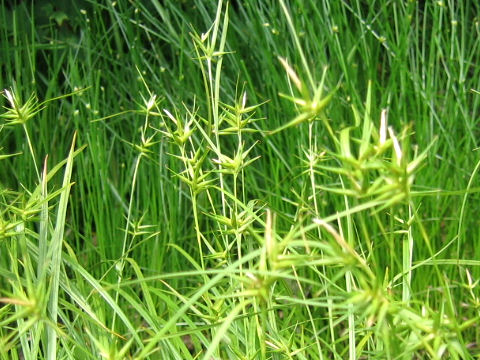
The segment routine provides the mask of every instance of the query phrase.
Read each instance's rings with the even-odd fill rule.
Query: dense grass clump
[[[0,136],[0,359],[472,359],[480,355],[479,309],[480,237],[478,222],[478,170],[480,78],[480,6],[474,1],[230,1],[43,1],[0,4],[0,86],[2,90]]]

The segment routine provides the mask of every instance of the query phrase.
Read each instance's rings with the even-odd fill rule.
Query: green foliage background
[[[306,358],[354,358],[351,348],[357,346],[358,356],[377,358],[464,356],[478,354],[479,331],[473,324],[478,320],[479,233],[477,168],[479,140],[479,6],[476,1],[323,1],[296,0],[285,2],[295,33],[279,1],[230,1],[224,52],[212,60],[215,67],[222,57],[221,73],[210,75],[219,81],[219,106],[239,104],[245,91],[247,106],[256,105],[252,133],[244,132],[245,150],[256,143],[247,158],[257,158],[239,178],[238,210],[233,200],[227,209],[235,213],[255,201],[256,224],[238,250],[219,224],[224,195],[236,191],[237,183],[225,185],[219,193],[192,195],[191,188],[179,176],[185,169],[176,143],[156,130],[169,133],[165,108],[177,119],[188,119],[193,111],[199,120],[213,117],[205,82],[205,69],[194,43],[218,20],[217,1],[42,1],[0,2],[0,89],[13,89],[24,103],[33,93],[40,101],[75,93],[52,102],[24,126],[4,126],[0,138],[1,154],[22,153],[1,160],[2,224],[17,222],[39,180],[37,173],[47,155],[49,170],[68,156],[75,132],[77,145],[87,147],[75,157],[65,222],[63,275],[77,285],[76,294],[91,307],[105,329],[82,319],[86,309],[75,311],[69,290],[61,290],[61,329],[67,334],[59,348],[63,357],[94,358],[101,347],[92,338],[120,349],[129,338],[128,356],[146,357],[145,345],[166,323],[142,320],[143,311],[152,311],[165,321],[195,295],[197,289],[215,277],[209,270],[222,270],[231,277],[204,300],[193,300],[199,313],[212,315],[212,304],[220,304],[215,320],[201,328],[191,307],[182,325],[170,327],[151,359],[204,356],[218,331],[225,335],[213,358]],[[278,93],[295,96],[298,92],[278,57],[287,59],[292,69],[306,84],[310,75],[318,83],[328,65],[324,86],[327,91],[339,87],[324,113],[335,135],[352,126],[352,144],[360,143],[362,131],[352,109],[379,127],[382,109],[388,109],[388,123],[398,134],[407,127],[406,153],[413,154],[429,149],[414,181],[412,201],[376,214],[368,209],[357,217],[347,211],[365,199],[347,200],[347,196],[320,188],[341,188],[348,179],[317,166],[314,176],[320,187],[311,187],[305,158],[313,143],[328,152],[326,165],[347,168],[334,154],[340,148],[321,121],[305,122],[272,135],[267,134],[294,119],[302,109]],[[389,331],[393,331],[401,305],[440,326],[391,335],[368,321],[371,311],[378,318],[379,309],[358,309],[354,331],[350,297],[342,298],[348,282],[343,271],[308,266],[290,278],[283,278],[270,296],[288,296],[286,303],[272,301],[268,313],[261,313],[261,302],[237,302],[237,287],[244,289],[235,263],[240,253],[254,255],[265,247],[266,209],[275,215],[276,236],[287,239],[293,230],[310,240],[328,238],[328,230],[297,230],[317,219],[344,211],[349,215],[332,222],[361,256],[370,262],[379,288],[393,292],[391,303],[399,308],[387,313]],[[15,272],[12,238],[0,232],[0,296],[6,305],[0,309],[3,339],[23,325],[13,320],[19,309],[10,302],[20,296],[13,283],[28,289],[24,260]],[[414,239],[413,264],[419,267],[411,284],[412,303],[401,302],[400,283],[392,280],[406,269],[402,261],[401,225],[413,219],[412,211],[418,215],[408,235]],[[193,137],[194,148],[205,150],[205,170],[215,173],[215,153],[198,130]],[[238,149],[240,138],[223,137],[215,144],[230,157]],[[128,326],[115,324],[119,307],[128,313],[141,335],[135,338]],[[134,283],[131,293],[119,295],[114,286],[141,276],[154,280]],[[26,331],[4,357],[26,354]],[[244,331],[221,329],[221,324],[238,314]],[[67,178],[56,174],[48,183],[50,194],[60,189]],[[97,285],[113,295],[115,305],[105,303],[105,297],[91,295]],[[203,235],[218,252],[199,251],[197,239]],[[302,344],[290,339],[284,331],[300,325]],[[35,265],[38,235],[26,241]],[[41,232],[37,214],[25,224],[32,232]],[[290,318],[285,312],[299,295],[298,285],[303,297]],[[55,196],[48,205],[53,219],[62,201]],[[268,340],[284,350],[254,351],[245,348],[263,348]],[[151,135],[152,141],[141,157],[136,146]],[[199,270],[194,274],[173,276],[168,282],[157,275]],[[150,115],[147,103],[154,93],[156,114]],[[47,345],[39,345],[38,356],[48,358]],[[37,171],[25,134],[30,134]],[[279,317],[276,329],[271,318],[275,312]],[[314,323],[328,335],[311,330]],[[84,327],[91,338],[81,338]],[[361,274],[355,283],[362,290]],[[419,319],[409,318],[408,328]],[[263,330],[273,337],[265,341]]]

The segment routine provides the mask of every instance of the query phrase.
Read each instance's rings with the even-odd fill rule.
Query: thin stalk
[[[205,270],[205,265],[204,258],[203,254],[202,237],[200,230],[199,221],[198,211],[197,198],[196,194],[194,194],[191,190],[192,204],[193,212],[195,228],[198,246],[201,265],[202,270]]]
[[[288,10],[284,2],[284,0],[280,0],[280,4],[281,6],[290,29],[291,36],[293,37],[296,47],[297,52],[300,56],[302,63],[310,84],[312,90],[316,88],[314,80],[312,75],[310,71],[310,66],[307,61],[303,51],[293,23],[292,19]]]
[[[218,50],[220,54],[216,68],[216,72],[214,80],[214,86],[212,83],[212,79],[211,58],[208,59],[208,67],[212,97],[212,104],[214,123],[216,145],[219,152],[221,152],[221,146],[219,138],[219,112],[220,90],[223,57],[222,53],[224,52],[229,21],[228,14],[228,2],[227,4],[223,21],[222,33],[220,41],[219,50]],[[226,216],[226,199],[223,191],[221,193],[223,216]],[[216,24],[218,27],[219,15],[221,11],[222,1],[220,1],[218,6]],[[224,186],[223,174],[220,172],[219,176],[220,188],[223,190]],[[213,39],[216,39],[215,34]]]
[[[349,360],[357,360],[356,353],[355,322],[353,303],[349,303],[347,308],[348,328],[348,338],[349,348],[348,346],[349,354]],[[351,271],[347,271],[345,275],[346,283],[346,289],[347,293],[351,293],[353,289],[353,277]]]
[[[308,137],[309,147],[309,171],[310,183],[312,191],[312,195],[314,204],[315,217],[321,217],[319,209],[317,197],[316,192],[316,184],[314,168],[315,160],[310,157],[317,156],[316,138],[313,133],[314,123],[310,121],[309,126],[309,133]],[[329,327],[331,331],[332,348],[333,348],[335,352],[335,340],[333,319],[334,319],[332,302],[330,300],[327,307],[328,311]],[[317,227],[317,235],[319,240],[322,240],[322,236],[321,229]],[[325,286],[325,295],[328,300],[329,297],[329,291],[327,286]],[[327,274],[325,265],[322,265],[322,271],[327,279]],[[323,356],[321,352],[321,347],[317,339],[317,344],[318,350],[321,357]],[[307,306],[307,310],[312,322],[311,312]],[[307,252],[311,252],[307,243],[306,248]],[[323,279],[319,280],[324,283]],[[322,256],[324,251],[321,251]]]
[[[31,154],[34,165],[35,170],[37,177],[38,182],[41,183],[41,179],[36,159],[35,154],[30,137],[29,133],[27,129],[26,124],[23,124],[23,128],[26,136],[27,137],[27,141],[30,153]]]
[[[115,303],[118,304],[119,297],[120,293],[120,287],[123,277],[123,273],[125,262],[125,257],[127,249],[128,229],[129,229],[133,205],[138,171],[143,156],[142,152],[136,156],[132,182],[130,198],[128,207],[126,223],[124,231],[124,238],[123,240],[121,256],[117,265],[117,285],[115,297]],[[112,316],[112,330],[115,331],[116,315],[117,315],[115,311]]]
[[[413,255],[413,236],[411,223],[410,219],[412,218],[412,204],[409,204],[409,217],[407,223],[407,233],[404,237],[402,243],[402,271],[403,275],[402,290],[402,301],[408,306],[411,296],[412,265]]]
[[[65,169],[64,177],[62,185],[64,189],[61,194],[57,213],[54,233],[51,240],[48,256],[50,260],[51,277],[49,298],[48,305],[50,320],[55,324],[57,323],[59,299],[60,275],[62,259],[62,247],[64,235],[66,214],[69,199],[71,184],[70,180],[72,172],[74,151],[76,137],[76,133],[73,139]],[[57,334],[55,329],[49,325],[47,332],[47,351],[46,358],[49,360],[55,360],[57,357]]]

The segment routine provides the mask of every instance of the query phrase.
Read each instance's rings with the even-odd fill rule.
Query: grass
[[[480,355],[479,270],[478,191],[479,23],[477,2],[307,1],[177,1],[53,2],[45,0],[34,5],[1,3],[0,12],[0,86],[3,90],[0,146],[0,359],[473,359]]]

